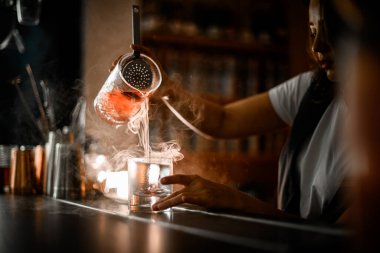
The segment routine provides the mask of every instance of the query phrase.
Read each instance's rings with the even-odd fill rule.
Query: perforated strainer
[[[161,85],[162,77],[159,67],[150,57],[135,50],[133,53],[128,53],[123,55],[112,70],[104,84],[94,100],[94,105],[95,111],[102,119],[111,124],[123,124],[126,122],[141,109],[144,101],[151,94]],[[139,15],[139,6],[133,6],[132,11],[132,32],[133,44],[140,44]]]
[[[121,76],[126,83],[130,86],[140,91],[144,96],[149,94],[158,88],[161,82],[161,73],[157,64],[149,57],[137,51],[134,51],[133,54],[121,60],[120,64],[121,68]],[[132,34],[133,44],[140,44],[140,11],[138,6],[134,5],[132,8]]]

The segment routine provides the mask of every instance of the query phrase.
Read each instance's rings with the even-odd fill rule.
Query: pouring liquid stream
[[[126,54],[121,56],[96,97],[94,101],[94,108],[99,117],[110,124],[118,126],[122,125],[127,126],[129,131],[138,137],[138,146],[131,146],[125,150],[118,152],[117,157],[122,161],[128,161],[129,199],[131,206],[147,206],[150,211],[151,204],[160,198],[166,196],[172,192],[171,186],[164,186],[160,184],[160,178],[172,174],[173,170],[172,161],[181,160],[183,156],[180,152],[180,147],[175,140],[161,143],[150,144],[149,117],[149,96],[160,86],[162,79],[160,68],[154,60],[148,56],[134,50],[133,54]],[[139,7],[134,5],[132,9],[132,32],[133,44],[140,44]]]
[[[141,94],[137,94],[130,92],[122,92],[117,89],[113,89],[109,91],[106,89],[100,92],[94,102],[95,112],[104,120],[113,125],[123,125],[127,124],[128,128],[133,134],[137,134],[139,141],[139,146],[143,147],[144,157],[150,157],[151,148],[150,148],[149,125],[149,100],[148,96],[141,96]]]

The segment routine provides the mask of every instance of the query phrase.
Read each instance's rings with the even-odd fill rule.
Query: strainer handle
[[[140,44],[141,41],[140,36],[140,10],[138,5],[133,5],[132,8],[132,43],[135,44]]]

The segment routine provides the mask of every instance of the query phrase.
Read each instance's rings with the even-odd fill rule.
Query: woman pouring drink
[[[212,209],[220,209],[282,217],[298,217],[315,221],[334,222],[338,220],[346,208],[341,189],[346,176],[346,163],[345,148],[340,139],[341,124],[345,117],[345,105],[336,92],[334,51],[329,42],[327,28],[324,19],[325,7],[324,0],[312,0],[308,1],[309,12],[310,46],[311,55],[319,67],[298,75],[266,92],[224,105],[220,105],[205,100],[182,89],[181,85],[169,79],[162,69],[163,77],[162,84],[153,96],[157,98],[166,97],[181,115],[194,125],[201,132],[217,138],[238,138],[270,132],[291,125],[291,132],[279,159],[278,198],[278,206],[275,208],[253,196],[222,184],[216,183],[196,175],[178,174],[161,178],[161,184],[181,184],[183,188],[154,204],[151,209],[158,211],[180,204],[189,203]],[[132,49],[154,58],[149,50],[139,45],[132,45]],[[197,118],[199,113],[208,117]],[[181,101],[177,106],[176,101]]]

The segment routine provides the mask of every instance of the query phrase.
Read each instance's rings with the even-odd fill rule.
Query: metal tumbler
[[[84,167],[83,150],[81,146],[77,144],[65,143],[56,143],[55,147],[54,164],[52,187],[52,198],[71,199],[76,199],[84,197],[85,193]]]

